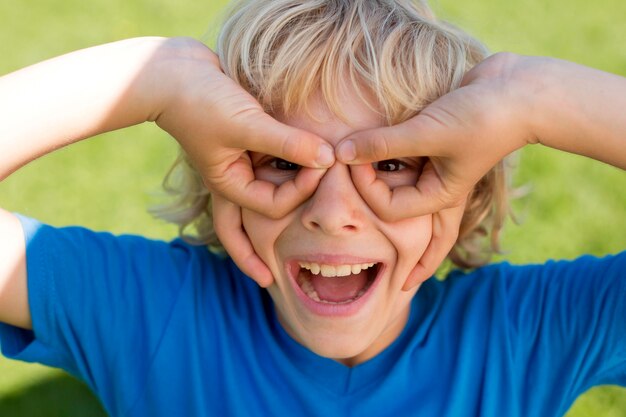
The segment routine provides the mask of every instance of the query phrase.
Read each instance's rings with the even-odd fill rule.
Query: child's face
[[[269,289],[282,325],[293,338],[320,355],[338,360],[347,365],[357,365],[376,355],[394,341],[403,329],[408,317],[411,300],[417,289],[402,292],[402,286],[424,252],[431,238],[431,215],[390,223],[377,217],[353,186],[349,167],[336,162],[326,173],[314,194],[305,202],[282,219],[274,220],[248,210],[243,210],[243,224],[256,251],[273,273],[275,280]],[[322,119],[318,122],[304,115],[278,118],[287,124],[313,132],[335,145],[344,137],[354,131],[382,126],[382,120],[354,94],[347,94],[342,106],[351,126],[323,111],[323,106],[312,102],[311,110]],[[416,184],[422,161],[414,157],[382,162],[372,164],[378,178],[388,183],[391,187]],[[257,177],[278,184],[293,178],[299,167],[267,155],[252,153],[252,159]]]

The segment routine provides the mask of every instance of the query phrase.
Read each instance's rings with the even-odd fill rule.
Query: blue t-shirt
[[[491,265],[466,274],[454,272],[444,282],[432,279],[424,283],[412,302],[410,318],[400,337],[377,357],[352,368],[318,356],[292,340],[278,324],[270,297],[230,261],[178,240],[168,243],[132,236],[117,237],[76,227],[56,229],[22,217],[27,237],[27,261],[29,296],[34,332],[0,324],[0,341],[3,354],[10,358],[39,362],[64,369],[88,383],[112,416],[359,416],[557,416],[565,413],[577,396],[595,384],[626,384],[626,254],[598,259],[588,256],[575,260],[527,266]]]

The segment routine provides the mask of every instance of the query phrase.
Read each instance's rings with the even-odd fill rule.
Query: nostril
[[[354,234],[360,230],[366,221],[365,210],[363,207],[356,207],[359,203],[352,200],[350,197],[335,193],[331,195],[328,192],[322,193],[318,192],[306,205],[301,214],[301,223],[310,231],[322,232],[329,235],[344,233]]]
[[[336,225],[340,227],[338,229],[334,227],[331,225],[326,225],[326,227],[323,226],[319,223],[315,221],[311,221],[307,224],[309,224],[309,229],[312,230],[323,230],[329,233],[332,232],[332,229],[338,230],[340,229],[344,231],[345,232],[354,232],[358,230],[358,227],[354,225],[347,224],[342,226],[338,225]]]

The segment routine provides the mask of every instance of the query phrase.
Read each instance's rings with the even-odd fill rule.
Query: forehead
[[[382,116],[371,108],[353,89],[346,89],[341,95],[337,104],[345,120],[333,113],[325,103],[321,94],[317,94],[308,100],[308,112],[303,111],[290,115],[276,115],[277,119],[288,125],[312,132],[334,145],[338,144],[340,140],[354,132],[384,126],[384,120]]]

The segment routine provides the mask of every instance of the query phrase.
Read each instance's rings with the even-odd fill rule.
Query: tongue
[[[311,282],[320,299],[333,302],[342,302],[352,299],[357,296],[358,292],[365,287],[368,281],[368,271],[364,270],[357,274],[341,277],[324,277],[321,275],[311,275]]]

